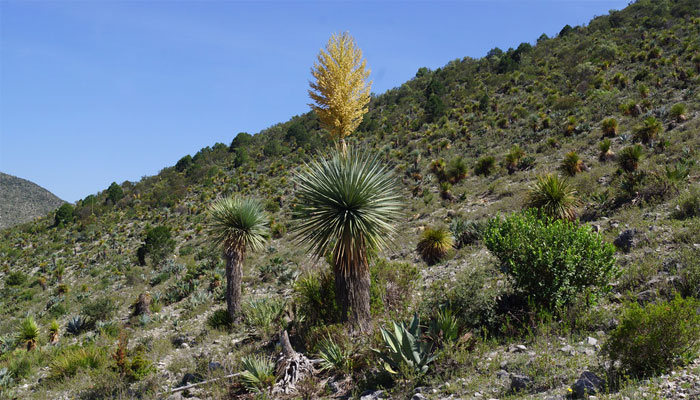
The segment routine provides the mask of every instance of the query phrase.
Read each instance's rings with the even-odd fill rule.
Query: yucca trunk
[[[241,306],[241,295],[242,273],[243,251],[233,248],[232,249],[224,250],[224,257],[226,261],[226,300],[228,313],[232,321],[238,320]]]
[[[365,249],[356,249],[350,253],[340,254],[337,250],[335,254],[334,271],[335,278],[336,300],[341,312],[341,318],[342,322],[349,322],[353,328],[362,332],[369,332],[371,323],[370,306],[370,275],[368,263]]]
[[[28,340],[27,343],[27,351],[31,351],[35,349],[36,347],[36,341],[34,340]]]
[[[59,335],[57,331],[52,331],[50,334],[50,343],[53,344],[57,343],[59,338]]]

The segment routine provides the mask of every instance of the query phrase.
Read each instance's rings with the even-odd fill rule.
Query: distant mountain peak
[[[65,202],[46,189],[30,181],[0,172],[0,229],[4,229],[19,224],[30,221],[38,217],[44,216],[49,212],[57,208]]]

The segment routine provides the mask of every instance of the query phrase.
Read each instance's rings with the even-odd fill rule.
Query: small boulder
[[[600,392],[605,386],[605,382],[599,377],[593,373],[589,371],[584,371],[579,378],[572,387],[572,392],[573,398],[579,399],[584,398],[588,395],[594,395]]]
[[[613,244],[618,248],[626,253],[628,253],[638,242],[638,231],[635,229],[626,229],[614,240]]]
[[[512,374],[511,376],[511,386],[510,384],[511,391],[515,392],[527,390],[532,384],[532,379],[525,375],[516,374]]]

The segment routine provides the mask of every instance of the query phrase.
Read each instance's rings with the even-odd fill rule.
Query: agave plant
[[[242,266],[243,260],[247,251],[261,251],[269,235],[268,220],[259,201],[248,198],[237,198],[229,197],[220,199],[213,204],[210,209],[211,219],[209,233],[214,244],[222,249],[226,264],[226,295],[227,309],[232,320],[236,321],[240,318],[241,300]]]
[[[26,344],[28,352],[36,348],[38,338],[39,334],[39,330],[38,326],[36,322],[32,316],[28,316],[20,323],[20,327],[18,335],[18,342]]]
[[[0,368],[0,388],[8,388],[13,382],[12,372],[7,369],[8,368],[2,367],[4,368]]]
[[[243,357],[242,360],[243,370],[240,376],[244,384],[248,389],[250,391],[259,393],[266,389],[271,389],[275,382],[275,365],[272,360],[264,356],[252,355],[253,356]]]
[[[570,176],[573,176],[582,171],[585,167],[583,162],[575,151],[570,151],[572,152],[567,153],[561,163],[560,168],[564,173]]]
[[[558,175],[548,174],[537,177],[537,182],[530,189],[526,206],[528,208],[535,208],[545,215],[552,217],[571,221],[576,218],[576,207],[581,203],[576,196],[576,190],[570,185],[566,179],[559,178]]]
[[[307,245],[316,257],[321,258],[331,254],[335,278],[336,300],[341,309],[341,319],[364,331],[369,328],[370,318],[370,278],[368,262],[368,251],[384,247],[395,230],[394,225],[403,214],[402,198],[397,181],[393,175],[377,157],[351,148],[344,152],[335,150],[329,159],[317,160],[306,166],[305,171],[297,175],[296,182],[298,189],[296,195],[298,206],[292,215],[298,222],[292,227],[299,243]]]
[[[426,263],[432,265],[443,259],[454,244],[454,240],[450,232],[446,229],[442,228],[434,229],[428,228],[423,233],[421,239],[418,243],[416,249]]]
[[[86,318],[82,316],[78,315],[72,317],[68,322],[66,328],[66,332],[70,334],[75,336],[79,335],[83,332],[88,329],[88,322]]]
[[[385,347],[384,351],[373,349],[371,350],[379,356],[384,363],[384,367],[390,374],[398,374],[403,372],[405,368],[415,373],[423,374],[427,372],[429,365],[435,358],[431,353],[431,345],[425,341],[423,337],[419,319],[417,313],[408,327],[402,322],[400,323],[392,322],[393,329],[381,328],[382,337],[384,341]]]
[[[336,343],[329,335],[320,342],[319,347],[319,355],[321,360],[320,365],[322,371],[333,371],[347,373],[352,370],[352,348],[345,349]]]

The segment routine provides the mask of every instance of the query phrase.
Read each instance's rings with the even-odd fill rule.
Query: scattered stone
[[[518,345],[512,345],[510,346],[508,351],[512,353],[518,353],[525,352],[527,349],[525,345],[520,344]]]
[[[411,398],[411,400],[425,400],[427,399],[424,395],[420,393],[415,393]]]
[[[529,388],[532,384],[532,379],[525,375],[516,374],[512,374],[511,377],[511,386],[510,384],[511,391],[516,392],[525,390]]]
[[[635,229],[627,229],[620,234],[613,242],[616,247],[627,253],[637,244],[639,240],[637,239],[638,231]]]
[[[591,346],[596,346],[598,344],[598,340],[592,337],[588,337],[587,340],[587,344]]]
[[[209,362],[208,367],[209,371],[213,371],[222,370],[223,368],[222,364],[218,362]]]
[[[575,349],[571,346],[569,345],[567,345],[559,349],[562,352],[568,354],[573,355],[576,353]]]
[[[648,303],[654,300],[657,296],[656,290],[652,289],[650,289],[641,292],[637,294],[637,300],[640,305],[643,305]]]
[[[202,376],[200,374],[186,373],[183,377],[180,383],[177,387],[181,387],[186,386],[190,384],[199,382],[203,380]]]
[[[367,390],[360,395],[360,400],[373,400],[385,398],[385,395],[383,390],[379,390],[375,391]]]
[[[604,388],[605,384],[603,380],[593,373],[589,371],[584,371],[579,378],[572,387],[573,395],[574,398],[583,398],[587,395],[594,395],[600,392]]]

